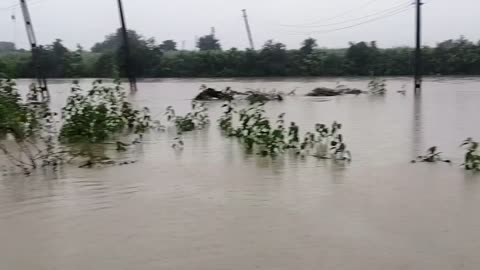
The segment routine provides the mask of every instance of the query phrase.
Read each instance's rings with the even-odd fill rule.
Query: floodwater
[[[167,105],[173,105],[179,115],[188,111],[190,100],[202,83],[218,88],[228,86],[239,91],[248,88],[275,89],[287,92],[299,86],[297,97],[288,97],[284,103],[269,103],[266,108],[273,116],[286,111],[288,120],[296,121],[304,132],[318,122],[327,123],[337,120],[344,124],[344,137],[354,157],[352,164],[340,164],[313,158],[300,159],[287,155],[274,159],[247,154],[236,140],[222,137],[215,122],[221,111],[220,103],[207,103],[213,123],[209,129],[185,134],[185,149],[181,153],[170,148],[174,136],[168,132],[149,136],[145,144],[124,155],[140,160],[134,165],[89,169],[67,168],[56,173],[39,172],[29,177],[18,175],[0,175],[0,269],[15,270],[100,269],[104,270],[155,269],[189,270],[264,269],[274,270],[311,269],[345,270],[480,269],[480,176],[459,169],[464,154],[458,146],[467,137],[480,138],[479,112],[480,96],[480,78],[426,78],[422,97],[415,100],[411,91],[404,96],[395,92],[403,85],[412,86],[408,78],[388,79],[389,92],[384,98],[365,95],[328,98],[308,98],[301,95],[318,86],[334,86],[336,81],[366,89],[367,79],[326,79],[152,80],[139,83],[139,91],[133,98],[137,104],[150,106],[154,115],[161,114]],[[411,159],[434,144],[455,164],[409,164]],[[53,104],[60,106],[68,92],[68,81],[52,81]],[[20,87],[25,88],[29,82],[20,80]],[[83,79],[82,84],[87,85],[91,82]]]

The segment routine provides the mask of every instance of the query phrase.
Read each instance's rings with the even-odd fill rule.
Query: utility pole
[[[250,27],[249,23],[246,9],[243,9],[242,12],[243,12],[243,16],[245,24],[248,37],[250,46],[250,49],[255,50],[254,44]]]
[[[126,24],[123,7],[122,0],[118,0],[118,5],[121,23],[121,28],[123,40],[123,48],[125,56],[125,62],[124,67],[129,81],[130,87],[131,92],[135,92],[137,91],[137,87],[136,80],[134,73],[132,71],[131,59],[129,43],[128,34]]]
[[[415,94],[420,94],[421,92],[422,80],[422,62],[421,39],[421,7],[423,4],[420,0],[416,0],[416,40],[415,59],[414,76],[415,76],[414,80]]]
[[[41,90],[41,94],[43,101],[49,100],[49,95],[46,78],[41,70],[39,59],[39,50],[31,18],[26,0],[20,0],[20,4],[25,22],[26,30],[32,53],[32,62],[34,66],[36,79],[37,79],[38,86]]]

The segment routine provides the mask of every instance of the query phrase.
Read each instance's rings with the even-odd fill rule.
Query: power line
[[[310,28],[325,27],[339,25],[345,24],[351,22],[359,21],[368,18],[380,15],[387,14],[391,12],[396,11],[409,6],[412,5],[410,1],[406,2],[403,2],[405,3],[398,5],[376,12],[360,17],[350,19],[338,22],[328,24],[314,25],[297,26],[285,25],[281,25],[286,27],[303,28]]]
[[[15,4],[5,7],[0,8],[0,11],[7,11],[20,6],[20,3],[16,3],[18,4]],[[31,1],[33,2],[29,3],[30,7],[33,5],[35,5],[41,2],[46,1],[48,0],[38,0],[36,1]]]
[[[348,10],[337,15],[329,18],[313,21],[308,23],[296,24],[288,24],[290,25],[285,24],[282,26],[289,26],[293,27],[298,26],[298,27],[303,26],[307,26],[314,25],[320,23],[331,21],[336,19],[344,17],[349,14],[353,12],[355,12],[359,10],[369,6],[374,3],[380,1],[378,0],[370,0],[370,1],[364,4]],[[401,1],[396,1],[398,2],[405,1],[403,0],[399,0]]]
[[[284,25],[287,26],[305,26],[315,24],[319,22],[331,21],[335,19],[343,17],[346,15],[350,14],[350,13],[366,7],[378,1],[379,0],[370,0],[370,1],[360,6],[355,7],[357,8],[347,10],[347,11],[340,13],[335,16],[322,20],[318,20],[308,23],[299,24],[291,25]]]
[[[411,5],[402,9],[391,12],[382,16],[378,17],[349,26],[338,28],[322,31],[301,32],[290,32],[290,34],[305,35],[317,34],[321,34],[339,31],[349,29],[366,24],[383,19],[402,13],[411,9]]]

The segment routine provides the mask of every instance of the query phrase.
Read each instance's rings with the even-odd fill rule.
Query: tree
[[[69,52],[68,63],[66,71],[66,76],[72,78],[79,77],[83,77],[85,73],[86,68],[84,64],[83,57],[84,51],[83,53],[83,48],[79,45],[77,45],[77,50],[73,52]]]
[[[95,74],[96,77],[106,78],[107,77],[113,77],[114,71],[116,67],[115,62],[115,57],[114,53],[108,52],[103,54],[102,54],[95,63],[93,70]]]
[[[171,40],[166,40],[162,42],[163,43],[159,45],[159,49],[164,52],[173,51],[177,51],[177,43],[175,41]]]
[[[301,50],[302,54],[307,55],[311,54],[314,50],[315,49],[317,48],[317,44],[316,40],[312,38],[308,38],[302,42],[302,47],[300,48],[300,52]]]
[[[147,39],[130,29],[129,38],[131,57],[131,68],[137,77],[195,77],[206,76],[217,77],[266,76],[332,76],[355,75],[365,76],[372,75],[412,75],[413,57],[413,48],[403,47],[380,49],[375,42],[366,42],[350,43],[348,48],[330,49],[318,49],[316,39],[310,38],[303,41],[300,49],[287,50],[284,44],[268,40],[260,50],[240,50],[233,48],[222,52],[219,41],[211,34],[200,38],[198,45],[201,51],[182,51],[173,53],[177,44],[172,40],[166,40],[158,45],[153,38]],[[76,51],[71,51],[63,45],[61,40],[56,40],[51,44],[39,46],[39,61],[42,71],[48,77],[110,77],[124,70],[125,61],[121,31],[107,36],[105,40],[94,45],[91,52],[86,52],[79,46]],[[441,42],[432,47],[423,46],[423,74],[462,75],[480,75],[480,42],[473,42],[461,37]],[[31,78],[35,76],[35,70],[32,64],[31,53],[25,50],[18,50],[11,52],[0,52],[0,72],[5,77],[18,77]]]
[[[123,42],[123,38],[121,29],[117,29],[115,33],[110,34],[106,36],[104,41],[95,43],[91,49],[92,52],[97,53],[103,53],[107,51],[111,51],[110,52],[118,50],[122,46]],[[132,30],[128,30],[127,33],[129,44],[131,46],[135,46],[139,43],[141,43],[142,37],[138,35],[136,31]]]
[[[379,55],[379,51],[377,47],[375,42],[368,43],[364,42],[355,43],[351,42],[346,54],[346,58],[348,70],[352,75],[369,75],[373,73],[377,74],[378,68],[376,61]]]
[[[262,49],[259,54],[259,61],[263,69],[264,75],[269,76],[285,76],[287,73],[287,56],[286,47],[284,44],[275,42],[272,40],[268,40],[264,45]]]
[[[197,41],[197,46],[201,52],[202,51],[217,50],[221,50],[221,45],[218,39],[216,39],[214,35],[206,35],[204,36],[199,38],[198,43]]]
[[[143,36],[132,30],[127,30],[130,53],[130,67],[135,76],[153,76],[158,68],[162,54],[158,46],[153,38],[145,39]],[[103,42],[97,43],[92,47],[92,52],[106,54],[110,55],[104,58],[100,57],[101,64],[97,66],[96,70],[102,70],[102,73],[108,73],[112,70],[111,67],[116,66],[120,68],[121,76],[125,76],[126,65],[124,52],[123,47],[123,38],[120,28],[115,33],[108,35]],[[113,54],[113,59],[109,57]],[[108,62],[113,60],[113,64]]]

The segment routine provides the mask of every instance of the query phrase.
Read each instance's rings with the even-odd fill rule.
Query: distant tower
[[[250,49],[255,50],[254,44],[250,27],[249,23],[246,9],[243,9],[242,12],[243,12],[243,16],[245,24],[248,37],[250,46]]]
[[[181,44],[181,50],[184,51],[186,46],[186,42],[184,39]]]
[[[211,27],[211,34],[214,38],[215,37],[216,31],[215,27]]]

